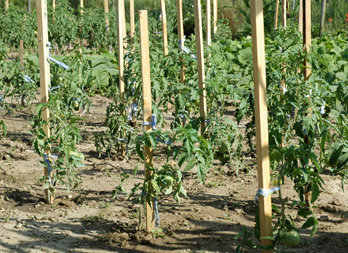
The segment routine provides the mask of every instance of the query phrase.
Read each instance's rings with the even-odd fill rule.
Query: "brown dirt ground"
[[[7,137],[0,140],[0,252],[234,252],[238,244],[235,237],[245,225],[249,231],[253,230],[255,213],[257,206],[254,200],[257,184],[255,160],[249,157],[245,165],[245,171],[236,176],[233,167],[225,167],[216,162],[209,174],[205,186],[198,182],[194,173],[185,174],[185,187],[189,195],[178,204],[168,197],[161,197],[159,201],[162,232],[152,235],[137,230],[137,219],[138,206],[122,198],[111,203],[112,191],[120,181],[120,172],[132,170],[139,161],[135,156],[123,161],[101,158],[96,155],[92,133],[105,130],[103,126],[108,99],[98,96],[93,99],[93,106],[89,114],[85,115],[87,122],[80,125],[84,141],[78,145],[86,157],[86,167],[78,170],[84,182],[79,189],[71,193],[71,198],[66,197],[67,193],[63,187],[58,187],[55,204],[50,205],[43,203],[43,191],[39,180],[43,174],[43,167],[39,164],[40,158],[31,146],[30,119],[32,108],[18,108],[11,117],[1,111],[0,118],[4,120],[8,128]],[[289,252],[348,252],[348,186],[342,191],[340,178],[323,175],[326,185],[317,202],[316,212],[320,220],[318,234],[311,240],[309,236],[310,230],[300,229],[302,241],[299,247],[285,250]],[[297,195],[288,179],[282,191],[287,200],[287,205],[297,199]],[[289,212],[295,219],[299,228],[305,220],[296,217],[296,209]],[[125,188],[130,189],[135,181],[130,181]],[[273,195],[273,202],[277,203],[276,195]],[[154,160],[160,161],[162,157],[158,156]],[[254,252],[250,248],[245,252]]]

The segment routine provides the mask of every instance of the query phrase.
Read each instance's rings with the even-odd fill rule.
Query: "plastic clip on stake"
[[[182,46],[182,43],[184,43],[186,39],[186,35],[185,38],[178,43],[181,50],[188,54],[192,51],[187,47],[185,46]],[[192,54],[191,53],[191,57],[195,59],[197,58],[196,55]]]
[[[155,225],[156,227],[160,227],[160,220],[158,206],[158,201],[156,197],[154,199],[154,204],[155,220]]]
[[[320,113],[323,115],[324,113],[325,115],[325,111],[326,105],[324,100],[322,100],[323,104],[322,104]]]
[[[269,189],[259,189],[256,194],[255,197],[255,201],[257,201],[259,197],[259,195],[261,195],[265,197],[273,193],[274,192],[279,191],[280,189],[279,185],[278,187],[276,187]]]

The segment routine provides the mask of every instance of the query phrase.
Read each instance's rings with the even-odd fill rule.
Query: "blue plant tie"
[[[280,84],[279,85],[281,89],[282,89],[284,94],[287,92],[287,88],[283,86]]]
[[[48,58],[49,60],[55,63],[60,66],[66,70],[70,69],[68,68],[70,67],[65,64],[55,59],[49,55]]]
[[[35,82],[28,76],[26,75],[24,76],[25,82],[29,83],[30,82],[34,84]]]
[[[261,195],[265,197],[273,193],[274,192],[279,191],[280,189],[279,185],[278,187],[276,187],[269,189],[259,189],[256,194],[255,197],[255,201],[257,201],[259,197],[259,195]]]
[[[154,197],[154,205],[155,221],[155,225],[156,227],[160,227],[160,220],[158,206],[158,201],[156,197]]]
[[[151,122],[143,122],[143,126],[152,126],[153,131],[154,130],[157,130],[156,125],[157,127],[157,119],[155,114],[152,114],[151,117]]]
[[[45,153],[44,154],[44,161],[46,164],[47,165],[46,168],[48,172],[49,176],[49,182],[52,186],[53,185],[51,175],[52,170],[53,170],[49,159],[47,158],[58,158],[58,156],[53,155],[49,155]]]
[[[178,44],[180,49],[186,53],[189,54],[191,51],[188,47],[184,46],[182,46],[182,43],[184,43],[186,39],[185,37],[183,40],[179,41],[179,42]],[[196,55],[192,54],[191,53],[191,57],[195,59],[197,58]]]
[[[60,88],[60,86],[57,86],[49,88],[49,93],[53,93],[52,94],[54,93],[52,91]]]
[[[132,104],[129,111],[128,119],[130,122],[133,118],[134,116],[135,118],[137,111],[138,113],[138,107],[137,103],[133,102],[135,103],[132,103]]]

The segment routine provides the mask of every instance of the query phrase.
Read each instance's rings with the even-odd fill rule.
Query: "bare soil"
[[[138,230],[138,206],[128,201],[125,195],[112,202],[112,190],[119,184],[122,172],[131,171],[140,161],[135,156],[123,161],[110,158],[98,158],[94,145],[93,133],[105,131],[103,125],[108,99],[98,96],[93,99],[93,106],[88,114],[84,115],[88,120],[80,126],[84,141],[78,145],[86,157],[86,167],[78,170],[84,182],[79,189],[69,193],[61,186],[57,187],[55,204],[49,205],[43,201],[43,192],[40,180],[45,168],[39,163],[41,159],[32,147],[31,127],[29,122],[35,105],[28,108],[17,108],[12,116],[0,112],[0,119],[4,120],[8,128],[8,135],[0,141],[0,252],[234,252],[239,242],[234,238],[244,226],[251,232],[255,223],[254,219],[257,205],[253,198],[257,190],[256,158],[247,157],[242,171],[237,176],[233,166],[221,166],[217,161],[210,172],[204,185],[199,183],[194,173],[186,173],[185,178],[185,187],[188,193],[188,198],[184,198],[180,204],[167,197],[160,197],[159,208],[162,229],[152,235]],[[340,178],[322,174],[326,184],[317,202],[316,213],[320,219],[318,234],[310,240],[310,230],[301,228],[301,242],[300,247],[283,250],[287,252],[348,252],[348,186],[342,191]],[[290,180],[287,180],[282,192],[287,201],[287,207],[298,198]],[[292,215],[299,227],[303,224],[304,220],[296,216],[296,208],[287,213]],[[135,181],[130,181],[125,188],[130,189]],[[274,193],[272,202],[280,204]],[[159,162],[164,158],[159,155],[154,160]],[[253,252],[253,249],[245,249],[246,252]]]

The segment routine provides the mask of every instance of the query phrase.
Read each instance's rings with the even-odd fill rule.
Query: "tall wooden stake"
[[[48,31],[47,8],[47,0],[36,0],[37,15],[38,33],[39,60],[40,72],[40,87],[41,103],[47,103],[49,99],[50,72],[50,66],[48,60],[49,52],[49,48],[47,47],[48,39]],[[45,198],[49,203],[53,203],[54,197],[48,189],[46,189],[44,194]],[[49,110],[45,107],[42,111],[42,120],[48,122],[49,118]],[[48,139],[50,136],[50,129],[48,124],[43,126],[43,128],[45,133]],[[45,177],[48,178],[49,174],[45,167],[44,172]],[[51,151],[47,150],[44,152],[48,153]]]
[[[108,0],[104,0],[104,5],[105,17],[105,21],[107,29],[108,32],[109,30],[109,20],[108,16],[109,12],[109,2]]]
[[[84,8],[84,1],[82,0],[80,0],[80,12],[81,18],[83,16]]]
[[[33,1],[29,0],[28,1],[28,13],[31,13],[31,8],[32,10],[31,6],[31,2]]]
[[[217,29],[218,15],[218,0],[213,0],[213,31],[215,35],[217,33]]]
[[[323,34],[325,21],[326,4],[326,0],[322,0],[321,13],[320,29],[320,31],[319,35],[321,36]]]
[[[124,83],[124,32],[124,28],[123,24],[124,20],[123,16],[124,14],[124,0],[118,0],[117,3],[117,30],[118,50],[118,55],[119,75],[119,85],[120,93],[122,101],[124,101],[125,84]]]
[[[144,122],[151,122],[152,110],[151,82],[150,75],[150,64],[149,45],[148,22],[148,16],[146,10],[139,10],[140,26],[140,36],[141,58],[142,79],[143,87],[143,104]],[[153,202],[151,206],[147,200],[145,204],[146,208],[146,231],[151,232],[154,228],[154,215]],[[152,173],[148,168],[153,166],[153,150],[150,148],[145,146],[144,155],[145,153],[145,175],[146,179],[151,177]],[[152,130],[152,125],[146,125],[143,130],[148,132]]]
[[[23,40],[20,40],[20,44],[19,53],[20,64],[23,69],[24,66],[24,45]]]
[[[308,52],[309,52],[311,44],[311,0],[303,0],[303,42],[304,50]],[[307,80],[311,74],[311,67],[307,60],[305,60],[304,79]]]
[[[252,39],[253,51],[253,64],[255,107],[256,136],[257,142],[257,155],[258,177],[258,185],[259,189],[270,189],[270,169],[269,154],[268,125],[266,97],[266,78],[265,55],[264,28],[263,5],[263,0],[250,0],[251,12]],[[271,195],[266,196],[259,196],[259,206],[261,234],[261,237],[272,237],[272,218]],[[262,239],[261,241],[263,246],[267,246],[272,245],[272,241],[270,240]],[[264,250],[263,252],[273,252]]]
[[[130,34],[132,44],[134,42],[135,28],[135,15],[134,4],[134,0],[130,0],[130,30],[131,28]]]
[[[282,3],[282,24],[285,29],[287,26],[287,0],[283,0]]]
[[[198,71],[200,95],[200,116],[203,120],[201,123],[201,133],[203,133],[205,126],[205,121],[207,117],[207,107],[206,98],[205,81],[204,58],[203,36],[202,25],[202,17],[201,13],[202,11],[201,4],[201,0],[194,0],[195,20],[196,43],[197,51],[197,57]]]
[[[55,0],[53,0],[52,3],[52,13],[53,11],[52,15],[53,13],[52,17],[52,21],[55,22],[55,12],[56,4]]]
[[[184,39],[185,39],[184,35],[183,16],[183,11],[182,6],[183,0],[176,0],[177,6],[177,19],[178,33],[178,37],[180,49],[182,52],[182,49],[180,48],[184,47]],[[181,82],[185,82],[185,65],[182,58],[179,59],[181,60],[183,65],[180,73],[181,81]]]
[[[303,0],[298,0],[300,1],[299,4],[299,24],[298,29],[301,34],[303,31]]]
[[[278,26],[278,22],[279,10],[279,0],[276,0],[275,16],[275,18],[274,29],[276,30]]]
[[[5,6],[5,10],[6,12],[9,8],[9,0],[5,0],[5,4],[4,8]]]
[[[165,0],[161,0],[161,11],[162,21],[163,39],[163,45],[164,55],[167,56],[168,54],[168,43],[167,26],[167,22],[166,7]]]
[[[211,46],[211,2],[210,0],[206,0],[206,30],[207,28],[206,33],[206,37],[207,45],[210,46]]]

